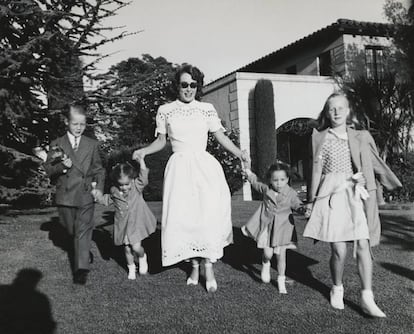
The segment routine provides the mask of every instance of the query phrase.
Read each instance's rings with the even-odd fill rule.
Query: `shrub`
[[[256,84],[254,92],[254,114],[256,133],[256,142],[257,162],[256,169],[259,176],[263,178],[265,176],[267,168],[276,160],[276,153],[277,149],[276,142],[275,119],[274,102],[274,95],[272,82],[269,80],[261,79]]]
[[[390,167],[400,180],[403,186],[402,188],[392,191],[388,191],[384,188],[384,197],[389,200],[400,202],[414,202],[414,152],[411,152],[405,155],[397,155],[393,156],[388,159],[388,163]]]
[[[0,160],[2,163],[0,166],[0,202],[4,204],[8,204],[14,207],[21,208],[26,208],[43,206],[52,204],[52,194],[54,190],[43,168],[41,159],[25,154],[13,149],[0,145]]]

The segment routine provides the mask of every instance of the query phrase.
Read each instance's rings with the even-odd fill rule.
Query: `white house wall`
[[[251,146],[251,142],[250,138],[254,138],[255,134],[253,114],[253,96],[254,88],[258,80],[263,79],[267,79],[272,82],[275,96],[274,99],[274,105],[276,116],[275,130],[281,125],[293,119],[300,118],[316,118],[321,110],[326,99],[335,89],[335,84],[331,77],[289,75],[281,74],[256,73],[238,72],[222,79],[205,88],[204,100],[212,103],[225,114],[221,116],[223,120],[230,120],[231,126],[239,129],[241,149],[248,151],[253,158],[256,154]],[[249,184],[245,184],[243,188],[243,199],[247,200],[251,200],[251,189]]]

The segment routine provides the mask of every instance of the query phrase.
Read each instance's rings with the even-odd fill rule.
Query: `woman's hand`
[[[136,150],[133,152],[132,159],[138,161],[138,162],[142,161],[145,157],[146,155],[145,148],[141,148],[141,149]]]
[[[242,161],[243,165],[243,169],[251,169],[251,162],[250,157],[246,150],[243,150],[241,155],[240,158]]]

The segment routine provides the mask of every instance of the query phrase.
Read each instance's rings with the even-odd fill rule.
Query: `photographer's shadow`
[[[0,314],[3,319],[0,322],[0,333],[15,334],[50,334],[55,332],[56,323],[53,319],[49,300],[47,296],[37,290],[37,286],[42,277],[42,273],[35,269],[22,269],[17,274],[12,284],[0,286]]]

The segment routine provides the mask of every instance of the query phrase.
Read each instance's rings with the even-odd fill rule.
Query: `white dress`
[[[363,239],[369,239],[369,233],[367,221],[364,211],[362,200],[355,190],[355,185],[351,179],[353,174],[351,158],[347,136],[346,134],[339,136],[334,131],[329,131],[321,148],[322,170],[322,176],[321,181],[311,215],[304,231],[304,236],[318,240],[328,242],[353,241]]]
[[[206,151],[208,132],[213,132],[223,129],[219,118],[213,105],[195,100],[187,104],[177,100],[159,107],[156,119],[156,133],[167,134],[172,145],[173,153],[166,166],[164,177],[161,243],[162,247],[162,266],[168,266],[190,258],[197,257],[208,258],[213,262],[223,256],[223,248],[232,242],[231,205],[231,196],[222,168],[218,161]]]

